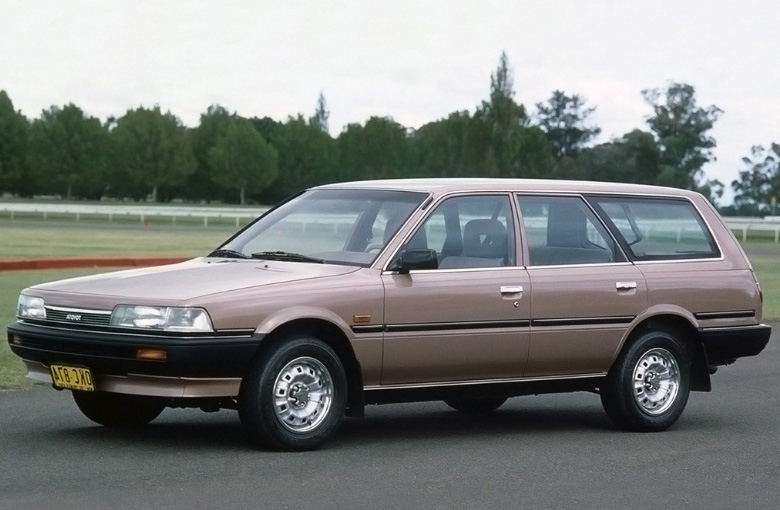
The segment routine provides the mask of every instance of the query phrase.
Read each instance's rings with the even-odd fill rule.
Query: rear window
[[[688,200],[668,199],[655,199],[608,197],[588,197],[590,201],[612,228],[628,252],[634,260],[667,260],[717,258],[720,254],[711,234],[694,206]]]

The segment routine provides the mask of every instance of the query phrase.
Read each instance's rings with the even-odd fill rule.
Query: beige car
[[[198,407],[204,410],[236,409],[251,439],[266,447],[289,450],[313,450],[334,434],[344,416],[361,416],[367,404],[440,399],[456,410],[470,413],[491,412],[512,396],[553,392],[589,391],[598,393],[609,417],[623,430],[660,431],[672,425],[682,413],[691,391],[708,391],[715,368],[759,353],[768,342],[771,327],[761,324],[762,293],[747,258],[713,207],[700,194],[668,188],[604,183],[523,180],[445,179],[353,182],[308,189],[271,210],[206,256],[179,264],[65,280],[24,289],[19,299],[18,320],[7,327],[10,348],[25,361],[29,378],[71,391],[78,407],[89,419],[107,426],[138,426],[150,422],[166,407]]]

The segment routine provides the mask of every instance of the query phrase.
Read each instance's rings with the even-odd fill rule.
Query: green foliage
[[[15,192],[25,195],[31,194],[34,190],[34,183],[27,176],[28,168],[26,158],[28,151],[29,124],[27,120],[21,113],[14,110],[13,104],[5,91],[0,89],[0,192],[5,191]]]
[[[262,195],[267,201],[277,201],[308,187],[334,181],[336,150],[334,139],[327,133],[322,131],[320,126],[307,121],[300,115],[296,117],[290,117],[287,122],[278,126],[273,131],[270,139],[271,145],[278,151],[278,175],[275,181]]]
[[[731,183],[735,193],[734,204],[737,213],[755,216],[775,213],[777,202],[780,198],[780,145],[772,144],[771,149],[768,150],[761,146],[754,146],[751,150],[751,155],[742,159],[744,170],[739,171],[739,178]],[[771,201],[773,196],[775,201],[775,211],[772,210]]]
[[[337,141],[340,162],[338,180],[354,180],[372,178],[398,178],[411,176],[411,145],[408,140],[406,128],[392,119],[385,117],[371,117],[364,125],[356,124],[349,124],[339,137]]]
[[[224,108],[218,105],[211,105],[200,117],[200,122],[198,126],[188,132],[189,139],[196,162],[196,169],[188,180],[185,193],[189,197],[195,199],[204,199],[210,201],[221,197],[221,189],[217,186],[209,159],[209,152],[220,138],[224,136],[228,128],[232,124],[236,117],[235,113],[231,114]]]
[[[541,128],[529,126],[530,122],[524,106],[516,103],[514,99],[513,81],[506,54],[502,53],[498,67],[491,77],[489,101],[483,102],[474,117],[483,124],[474,126],[476,130],[483,130],[484,136],[476,135],[476,140],[485,137],[490,143],[485,149],[481,175],[492,177],[546,177],[551,176],[554,163],[549,142]]]
[[[324,96],[321,92],[317,101],[317,105],[314,116],[310,120],[310,124],[316,127],[326,134],[329,130],[328,121],[330,113],[327,109],[326,101]]]
[[[546,134],[554,156],[559,159],[566,157],[573,157],[580,153],[602,130],[596,126],[588,125],[589,118],[595,110],[595,107],[585,107],[585,100],[577,94],[568,97],[563,91],[556,90],[546,103],[536,103],[537,112],[536,116],[539,126]]]
[[[249,119],[255,128],[267,141],[272,139],[275,132],[282,123],[278,122],[274,120],[269,117],[265,117],[261,118],[254,117]]]
[[[656,184],[659,172],[661,154],[652,134],[638,130],[634,130],[621,138],[607,143],[598,145],[582,152],[577,158],[574,173],[560,176],[565,178],[584,179],[613,182],[629,182],[647,184]]]
[[[170,112],[162,114],[158,105],[151,109],[141,107],[129,111],[117,121],[116,127],[111,133],[117,158],[115,162],[129,186],[129,192],[137,198],[142,198],[149,192],[153,202],[158,201],[158,192],[161,186],[168,185],[173,186],[183,184],[188,176],[192,174],[196,167],[196,161],[189,141],[179,120]]]
[[[703,181],[702,165],[714,159],[712,150],[715,146],[715,140],[707,134],[723,111],[714,106],[704,108],[698,107],[694,95],[694,88],[688,84],[672,83],[665,89],[642,90],[645,100],[653,108],[653,114],[646,120],[652,132],[635,130],[609,142],[581,150],[576,157],[563,156],[556,166],[556,177],[651,184],[697,190],[712,200],[723,194],[723,184],[716,180]],[[565,97],[560,97],[560,102],[565,102]],[[557,142],[552,138],[554,147]],[[550,106],[548,110],[556,110]]]
[[[523,126],[528,125],[529,120],[524,106],[517,104],[514,100],[513,78],[506,53],[502,52],[497,69],[490,77],[490,89],[489,100],[482,103],[481,111],[489,123],[499,129],[508,130],[516,125]]]
[[[275,178],[277,174],[277,161],[278,157],[276,149],[269,145],[248,120],[242,119],[233,119],[224,133],[210,150],[208,160],[213,172],[212,176],[215,182],[226,188],[239,191],[239,204],[245,205],[245,195],[247,188],[252,187],[262,189],[269,185]]]
[[[29,159],[30,165],[34,168],[39,190],[52,194],[60,194],[67,199],[72,199],[75,195],[88,198],[99,198],[105,190],[107,183],[106,169],[108,146],[108,134],[106,129],[97,118],[86,116],[82,110],[73,104],[69,104],[61,108],[56,106],[42,112],[41,117],[34,121],[31,129]]]
[[[162,114],[159,107],[130,110],[121,119],[108,118],[103,126],[73,105],[50,108],[30,125],[14,108],[6,93],[0,90],[0,190],[24,196],[45,193],[75,198],[101,198],[105,195],[142,200],[150,196],[153,201],[179,199],[273,203],[310,186],[341,180],[416,177],[508,177],[586,179],[657,184],[698,190],[712,199],[723,194],[723,183],[703,180],[702,166],[713,159],[714,139],[708,134],[723,111],[714,106],[698,107],[692,85],[671,82],[667,87],[641,91],[652,111],[647,120],[649,131],[635,130],[596,146],[591,145],[601,129],[590,121],[594,111],[581,96],[556,90],[546,102],[537,103],[533,119],[515,97],[513,73],[506,53],[502,53],[490,80],[488,95],[473,111],[459,111],[413,130],[388,117],[373,116],[364,123],[350,123],[335,139],[329,134],[329,108],[321,92],[312,116],[295,115],[282,122],[266,117],[253,117],[246,122],[219,105],[210,105],[195,128],[186,130],[172,113]],[[766,210],[767,176],[772,161],[745,160],[746,169],[733,184],[740,202],[733,209],[755,213]]]
[[[704,108],[697,106],[694,87],[683,83],[671,83],[666,89],[649,89],[641,91],[645,100],[653,108],[653,115],[646,120],[656,137],[661,153],[661,171],[657,180],[657,184],[689,189],[697,189],[701,183],[703,165],[714,159],[712,149],[716,146],[716,142],[708,133],[723,111],[714,105]]]
[[[413,150],[414,166],[417,170],[416,175],[422,177],[473,177],[481,174],[490,139],[489,134],[482,121],[471,116],[467,111],[451,113],[447,118],[426,124],[416,132],[411,140]]]

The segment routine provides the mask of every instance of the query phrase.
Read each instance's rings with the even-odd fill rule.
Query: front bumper
[[[93,372],[97,389],[103,391],[173,397],[237,396],[241,378],[248,368],[264,336],[255,334],[198,336],[161,335],[111,330],[82,329],[66,328],[18,321],[8,326],[8,341],[11,350],[25,361],[30,378],[45,382],[51,382],[47,367],[53,363],[87,367]],[[139,348],[163,349],[166,353],[166,361],[150,361],[138,359],[137,352]]]
[[[737,358],[757,355],[765,348],[771,335],[771,326],[762,324],[758,325],[730,327],[704,328],[699,331],[703,347],[707,357],[708,366],[715,366],[728,364],[734,362]]]

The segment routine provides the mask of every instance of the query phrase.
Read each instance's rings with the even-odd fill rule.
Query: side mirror
[[[399,259],[389,268],[398,271],[401,273],[408,273],[412,270],[431,269],[438,269],[438,259],[436,251],[431,249],[407,249],[401,253]]]

